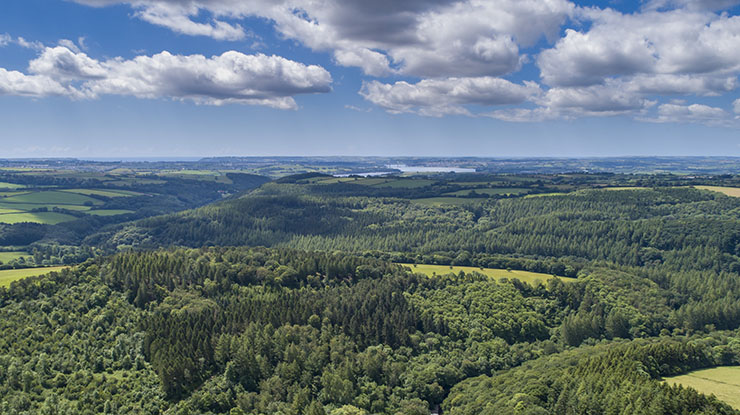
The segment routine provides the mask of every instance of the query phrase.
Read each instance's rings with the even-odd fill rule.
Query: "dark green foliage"
[[[38,243],[32,246],[34,261],[72,261],[107,250],[126,250],[109,258],[92,259],[69,271],[19,281],[0,291],[0,413],[56,413],[281,414],[428,414],[440,405],[447,414],[736,414],[730,407],[694,391],[661,383],[659,378],[713,365],[740,365],[740,216],[740,200],[688,188],[608,191],[586,190],[562,196],[478,200],[476,204],[435,208],[415,204],[408,198],[465,187],[444,176],[412,189],[376,188],[349,183],[316,185],[317,175],[311,174],[267,184],[249,195],[174,215],[151,218],[114,227],[87,240],[97,248]],[[528,285],[515,279],[495,281],[475,272],[427,278],[393,262],[520,269],[578,278],[573,283],[551,278],[546,284]],[[548,186],[588,186],[617,179],[607,176],[498,177],[506,187],[524,186],[544,193]],[[674,177],[635,177],[650,186],[682,181]],[[157,247],[181,244],[196,247],[129,252],[130,247]],[[250,183],[251,177],[229,176],[235,182]],[[244,244],[272,247],[213,247]]]
[[[467,380],[455,386],[443,406],[446,413],[453,415],[515,413],[538,414],[606,414],[615,413],[640,414],[735,414],[734,410],[713,398],[706,397],[693,390],[659,383],[660,377],[724,363],[713,356],[713,347],[727,339],[715,338],[711,342],[659,340],[649,342],[641,341],[584,348],[554,356],[528,362],[521,367],[490,377],[484,376]]]

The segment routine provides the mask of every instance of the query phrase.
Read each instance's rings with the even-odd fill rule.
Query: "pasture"
[[[728,196],[735,197],[740,197],[740,188],[731,187],[711,186],[694,186],[694,188],[703,190],[707,190],[722,193]]]
[[[48,224],[54,225],[63,222],[74,220],[74,216],[56,212],[26,212],[22,213],[9,213],[0,215],[0,223],[4,223],[11,224],[27,222],[35,223]]]
[[[740,366],[725,366],[693,371],[682,375],[666,378],[663,380],[669,384],[679,384],[685,387],[691,387],[700,392],[706,395],[714,395],[734,408],[740,410]]]
[[[25,186],[18,184],[11,183],[5,182],[0,182],[0,189],[20,189],[25,187]]]
[[[99,216],[109,216],[132,213],[132,210],[114,209],[103,209],[107,199],[139,196],[144,194],[135,191],[112,189],[80,188],[60,189],[49,189],[22,191],[0,192],[0,223],[13,224],[27,222],[53,225],[64,222],[75,220],[77,218],[70,211]]]
[[[38,191],[6,197],[1,200],[3,204],[13,203],[32,204],[36,204],[75,205],[92,205],[103,204],[102,201],[80,194],[70,192],[58,191]]]
[[[407,266],[415,273],[419,273],[424,274],[430,277],[438,275],[445,275],[451,273],[457,274],[461,271],[466,273],[477,272],[497,280],[504,278],[511,279],[515,278],[525,283],[533,284],[537,281],[544,282],[555,277],[552,275],[527,271],[472,267],[466,266],[433,265],[419,264],[411,264],[403,263],[399,265]],[[575,280],[574,278],[560,277],[556,277],[565,282],[570,282]]]
[[[425,206],[431,207],[454,206],[460,206],[468,204],[474,204],[481,203],[486,199],[476,198],[470,198],[448,197],[434,197],[430,198],[426,198],[416,199],[411,200],[412,203]]]
[[[497,195],[518,195],[528,193],[531,189],[523,188],[476,188],[472,189],[467,189],[449,193],[445,193],[445,195],[452,196],[469,196],[473,192],[474,192],[480,195],[492,196]]]
[[[29,268],[23,269],[0,270],[0,287],[7,287],[13,282],[24,278],[42,275],[67,268],[67,266],[58,266],[54,267]]]
[[[120,197],[137,196],[142,195],[142,193],[131,191],[124,190],[92,189],[63,189],[62,192],[75,193],[88,196],[92,195],[115,198],[116,197]]]
[[[116,209],[94,209],[96,210],[91,210],[86,212],[87,214],[99,216],[112,216],[125,214],[134,213],[135,212],[130,210]]]
[[[17,259],[28,257],[29,253],[25,251],[5,251],[0,253],[0,261],[4,264]]]

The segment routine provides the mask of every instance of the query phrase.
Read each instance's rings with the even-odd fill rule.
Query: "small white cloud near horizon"
[[[426,116],[439,117],[445,115],[458,115],[475,116],[466,106],[472,105],[495,106],[520,104],[530,99],[541,92],[539,86],[533,82],[518,84],[496,77],[478,77],[469,78],[426,79],[414,84],[402,81],[391,84],[386,84],[378,81],[364,82],[359,94],[368,101],[383,108],[388,112],[393,114],[410,113]]]
[[[695,104],[685,105],[677,102],[673,103],[663,104],[658,107],[657,116],[652,118],[644,118],[640,120],[645,121],[659,123],[698,123],[712,126],[725,125],[729,125],[733,123],[729,113],[720,108],[701,104]]]

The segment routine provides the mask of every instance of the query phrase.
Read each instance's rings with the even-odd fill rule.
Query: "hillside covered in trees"
[[[108,259],[93,260],[51,276],[23,280],[2,291],[0,362],[0,393],[3,413],[166,413],[347,414],[352,413],[425,414],[438,407],[451,414],[498,413],[606,413],[631,407],[630,413],[726,413],[735,413],[729,406],[693,391],[660,383],[660,377],[699,368],[740,363],[740,342],[734,326],[693,329],[684,319],[692,313],[688,297],[682,301],[656,283],[628,273],[597,267],[585,267],[576,283],[552,280],[546,285],[531,286],[514,280],[496,282],[476,273],[432,278],[412,273],[409,269],[368,256],[262,248],[208,248],[120,254]]]
[[[48,276],[27,278],[0,289],[0,412],[24,414],[431,414],[735,414],[739,411],[712,397],[661,380],[696,369],[740,364],[740,199],[691,186],[702,184],[675,177],[587,175],[492,178],[484,176],[384,179],[336,179],[320,175],[302,175],[267,183],[243,196],[192,210],[113,226],[87,238],[84,244],[114,255],[94,257],[77,266]],[[478,272],[425,276],[399,263],[453,265],[524,270],[557,276],[528,284],[513,277],[496,280]],[[475,178],[498,181],[490,192],[464,193]],[[735,177],[723,177],[708,184],[731,184]],[[518,195],[498,189],[527,189]]]

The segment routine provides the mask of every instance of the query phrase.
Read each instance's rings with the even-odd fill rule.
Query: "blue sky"
[[[740,96],[737,79],[740,72],[740,0],[673,0],[586,2],[559,0],[376,0],[250,0],[4,0],[0,6],[0,157],[110,157],[256,155],[603,156],[616,155],[740,155]]]

